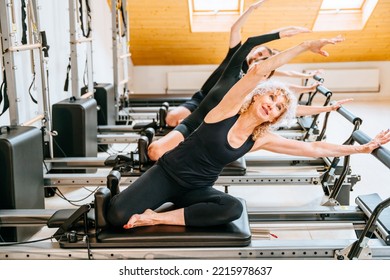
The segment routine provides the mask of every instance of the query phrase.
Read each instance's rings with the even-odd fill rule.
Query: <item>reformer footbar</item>
[[[299,95],[298,100],[298,104],[303,105],[312,105],[312,102],[315,95],[315,92],[307,92]],[[318,75],[315,75],[314,74],[313,79],[322,83],[324,82],[324,78]],[[304,86],[307,86],[309,79],[305,79],[304,82]],[[306,98],[306,100],[303,99]],[[306,96],[308,97],[305,97]]]
[[[335,174],[336,167],[340,161],[340,157],[335,157],[332,162],[329,169],[323,174],[322,180],[322,184],[324,191],[324,193],[328,195],[328,200],[323,205],[338,205],[343,204],[342,201],[338,201],[339,195],[342,190],[343,186],[342,186],[347,176],[347,174],[351,174],[350,165],[350,156],[345,156],[343,166],[340,173],[338,178],[334,178]],[[362,122],[362,119],[356,116],[349,111],[344,108],[345,107],[340,107],[337,111],[346,119],[354,125],[351,135],[343,144],[346,145],[353,145],[355,141],[353,136],[354,132],[358,130]],[[356,184],[357,181],[360,181],[360,176],[353,176],[348,179],[352,182],[350,190],[347,190],[347,192],[352,191],[352,187]],[[334,185],[329,185],[329,181],[334,181]],[[329,179],[333,176],[332,180]]]
[[[315,165],[322,162],[322,169],[317,169],[321,173],[319,180],[316,184],[321,184],[322,187],[327,200],[324,204],[328,206],[333,205],[349,205],[349,194],[353,189],[354,185],[361,180],[360,176],[352,174],[350,163],[349,156],[344,157],[342,162],[340,157],[319,159],[297,158],[296,161],[292,160],[284,160],[278,154],[278,158],[266,160],[267,162],[263,163],[261,156],[257,157],[252,155],[245,155],[247,166],[257,166],[261,167],[266,166],[274,159],[274,166],[282,167],[287,165],[294,166],[307,166],[311,164]],[[354,141],[352,136],[354,131],[358,130],[362,122],[362,119],[356,116],[344,107],[342,106],[336,111],[348,121],[354,125],[350,137],[342,144],[347,145],[353,145]]]
[[[369,218],[366,225],[363,230],[358,239],[345,249],[336,252],[336,257],[341,260],[348,259],[357,259],[361,258],[366,259],[371,259],[373,254],[372,250],[370,247],[369,240],[374,236],[381,240],[385,245],[390,246],[390,198],[383,200],[378,194],[374,193],[374,194],[365,195],[357,197],[356,200],[357,205],[362,209]],[[390,169],[390,151],[382,147],[378,148],[371,153],[374,156],[386,166]],[[352,136],[353,140],[361,144],[365,144],[373,140],[360,130],[356,130]]]

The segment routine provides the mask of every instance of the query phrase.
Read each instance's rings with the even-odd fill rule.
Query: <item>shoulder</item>
[[[279,139],[280,136],[272,132],[268,131],[267,131],[256,140],[253,147],[253,150],[258,150],[263,149],[270,144],[275,143],[276,140]]]

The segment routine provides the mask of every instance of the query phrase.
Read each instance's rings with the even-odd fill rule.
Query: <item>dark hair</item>
[[[275,54],[272,49],[266,46],[262,45],[262,47],[263,47],[269,52],[271,56]]]
[[[275,73],[275,69],[271,71],[267,78],[267,79],[271,78],[274,74]]]

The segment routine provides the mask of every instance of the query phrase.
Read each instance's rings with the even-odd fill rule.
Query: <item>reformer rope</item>
[[[1,117],[5,112],[6,112],[9,107],[9,101],[7,92],[7,88],[6,73],[5,69],[3,69],[3,81],[0,87],[0,105],[4,100],[4,103],[3,108],[0,114]]]
[[[89,0],[79,0],[79,9],[80,25],[82,32],[83,36],[87,38],[89,37],[91,30],[91,11],[89,3]],[[85,21],[84,14],[86,14],[86,21]],[[85,10],[84,7],[84,2],[85,4]],[[86,22],[86,27],[85,29],[85,24]]]

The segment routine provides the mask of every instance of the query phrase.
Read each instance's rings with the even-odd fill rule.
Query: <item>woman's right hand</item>
[[[323,47],[329,44],[336,44],[345,40],[341,35],[339,35],[330,39],[323,39],[308,41],[304,42],[304,44],[306,44],[308,50],[312,51],[311,52],[319,54],[325,56],[325,57],[329,56],[329,53],[321,49]]]

